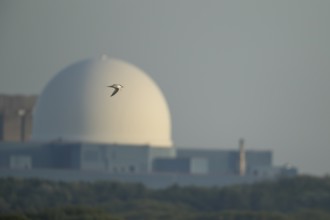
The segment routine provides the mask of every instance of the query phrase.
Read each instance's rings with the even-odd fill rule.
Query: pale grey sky
[[[246,147],[254,149],[272,149],[274,153],[274,164],[279,165],[289,162],[298,167],[302,173],[322,175],[330,172],[330,25],[330,1],[326,0],[223,0],[206,1],[198,0],[175,0],[169,1],[139,0],[95,1],[81,0],[62,1],[40,0],[19,1],[15,0],[1,0],[0,8],[0,93],[17,94],[39,94],[47,82],[60,70],[73,62],[105,53],[112,57],[119,58],[136,65],[148,73],[159,85],[167,98],[171,110],[173,123],[173,137],[175,145],[181,147],[194,147],[236,149],[240,137],[246,138]]]

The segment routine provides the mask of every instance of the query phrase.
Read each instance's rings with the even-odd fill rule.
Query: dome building
[[[119,60],[111,59],[104,56],[100,59],[88,60],[81,61],[73,64],[58,73],[46,86],[38,100],[35,111],[35,115],[33,123],[32,140],[44,142],[58,140],[77,142],[81,142],[115,144],[146,145],[157,147],[172,147],[171,132],[171,122],[169,110],[165,99],[159,88],[151,78],[137,67]],[[113,84],[120,84],[124,86],[122,90],[114,96],[110,98],[113,88],[106,87]]]

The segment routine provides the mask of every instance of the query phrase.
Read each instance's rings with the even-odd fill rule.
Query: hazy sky
[[[26,1],[0,0],[0,93],[17,94],[39,94],[52,76],[72,62],[106,53],[111,57],[119,58],[136,65],[148,73],[159,85],[167,98],[171,111],[173,123],[173,139],[176,146],[183,147],[192,147],[238,149],[238,139],[242,137],[246,139],[246,147],[252,149],[273,149],[275,166],[288,162],[298,167],[301,172],[322,175],[330,172],[330,2],[326,0],[258,0],[197,1],[191,0],[156,1],[150,0],[87,1],[82,0],[60,1],[32,0]]]

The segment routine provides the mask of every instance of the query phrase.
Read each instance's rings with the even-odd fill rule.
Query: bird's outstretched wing
[[[114,90],[112,94],[111,93],[111,97],[115,95],[119,90],[118,88],[114,88]],[[113,88],[113,87],[112,86],[112,88]]]

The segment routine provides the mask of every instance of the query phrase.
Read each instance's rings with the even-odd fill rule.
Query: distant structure
[[[239,144],[239,174],[240,176],[244,176],[246,173],[246,162],[244,144],[244,139],[240,139]]]
[[[257,181],[276,178],[284,175],[291,176],[297,174],[297,169],[289,166],[279,167],[274,167],[272,160],[272,150],[245,150],[243,138],[239,142],[238,150],[207,149],[204,145],[199,148],[178,148],[173,146],[171,134],[171,120],[170,113],[165,97],[154,81],[140,69],[123,61],[110,59],[103,55],[101,59],[88,59],[73,64],[59,72],[46,86],[36,102],[37,97],[1,96],[0,101],[1,112],[0,119],[0,176],[35,177],[54,180],[73,181],[83,180],[87,181],[106,180],[140,182],[150,187],[166,187],[172,184],[206,186],[221,186],[242,183],[251,183]],[[109,99],[109,92],[106,86],[115,83],[120,83],[126,88]]]
[[[26,141],[30,138],[32,131],[32,118],[33,108],[36,102],[37,98],[36,96],[9,95],[0,95],[0,141],[6,141],[10,142],[13,141],[17,142]]]

